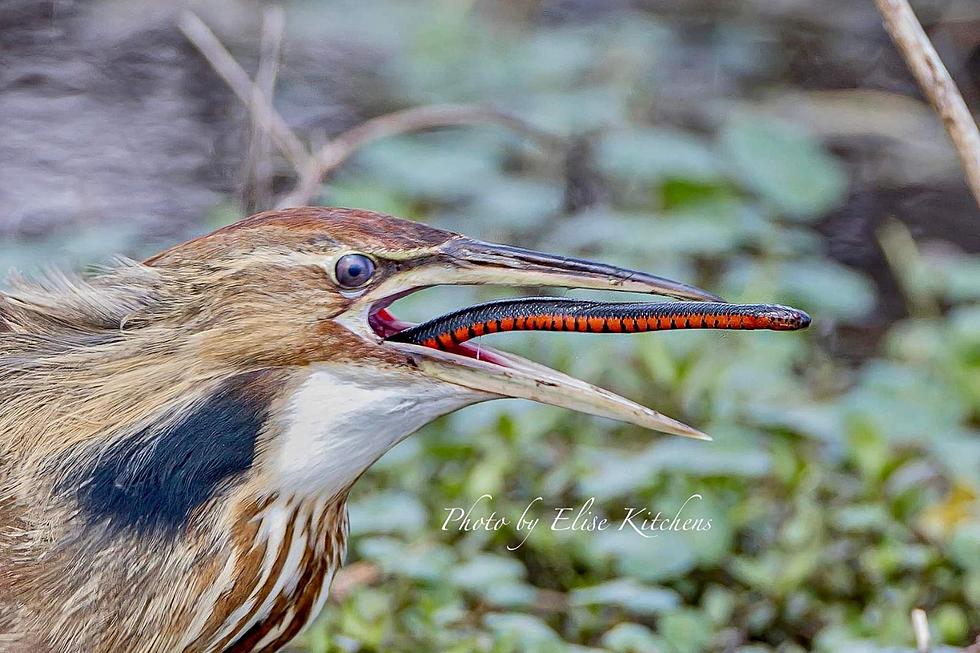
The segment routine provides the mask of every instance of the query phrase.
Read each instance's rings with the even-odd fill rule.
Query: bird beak
[[[679,299],[702,301],[724,301],[715,295],[699,288],[650,274],[586,260],[547,254],[522,248],[493,244],[462,238],[450,242],[443,250],[445,261],[453,270],[453,283],[519,286],[550,286],[635,292],[666,296]]]
[[[706,434],[669,417],[613,393],[524,358],[481,345],[464,343],[448,352],[414,344],[394,342],[385,339],[413,325],[393,317],[386,309],[391,302],[416,290],[436,285],[463,285],[486,284],[506,286],[545,286],[637,292],[691,300],[721,301],[717,296],[692,286],[641,272],[575,258],[551,255],[520,248],[491,244],[460,237],[449,241],[435,252],[406,263],[404,271],[395,275],[368,296],[367,321],[375,337],[381,338],[385,347],[392,348],[409,357],[417,368],[430,377],[488,394],[488,398],[501,397],[522,398],[598,416],[619,420],[660,432],[701,439],[710,439]]]

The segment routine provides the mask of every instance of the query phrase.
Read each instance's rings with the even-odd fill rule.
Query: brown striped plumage
[[[648,408],[507,353],[462,343],[452,353],[387,340],[408,327],[384,310],[397,297],[433,285],[449,283],[570,286],[662,294],[685,299],[715,301],[711,293],[639,272],[487,243],[380,214],[346,209],[302,208],[260,214],[137,263],[124,261],[86,281],[59,276],[36,284],[17,282],[0,295],[0,636],[0,652],[58,653],[276,651],[296,636],[319,612],[346,548],[346,497],[351,486],[376,459],[423,424],[468,404],[508,396],[531,399],[689,437],[707,436]],[[518,326],[509,322],[473,324],[471,337]],[[571,329],[572,322],[536,316],[537,324]],[[596,328],[574,321],[578,330]]]

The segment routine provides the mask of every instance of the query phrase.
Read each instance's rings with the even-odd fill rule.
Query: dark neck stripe
[[[269,414],[269,393],[261,389],[261,372],[237,376],[227,381],[189,413],[161,425],[152,425],[117,442],[106,449],[89,453],[76,472],[65,478],[61,489],[75,489],[82,517],[90,524],[105,523],[111,529],[133,529],[142,533],[153,532],[175,533],[184,529],[197,508],[234,483],[254,462],[257,438]]]

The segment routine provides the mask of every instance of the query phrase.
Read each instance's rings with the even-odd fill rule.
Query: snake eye
[[[368,282],[373,275],[375,268],[374,262],[368,257],[362,254],[348,254],[341,257],[336,263],[335,274],[339,285],[346,289],[353,289],[362,286]]]

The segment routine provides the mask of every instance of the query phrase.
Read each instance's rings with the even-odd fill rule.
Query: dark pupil
[[[356,287],[362,285],[368,281],[373,273],[374,265],[372,261],[366,256],[358,254],[350,254],[344,256],[338,261],[336,269],[338,282],[343,286],[348,287]]]

